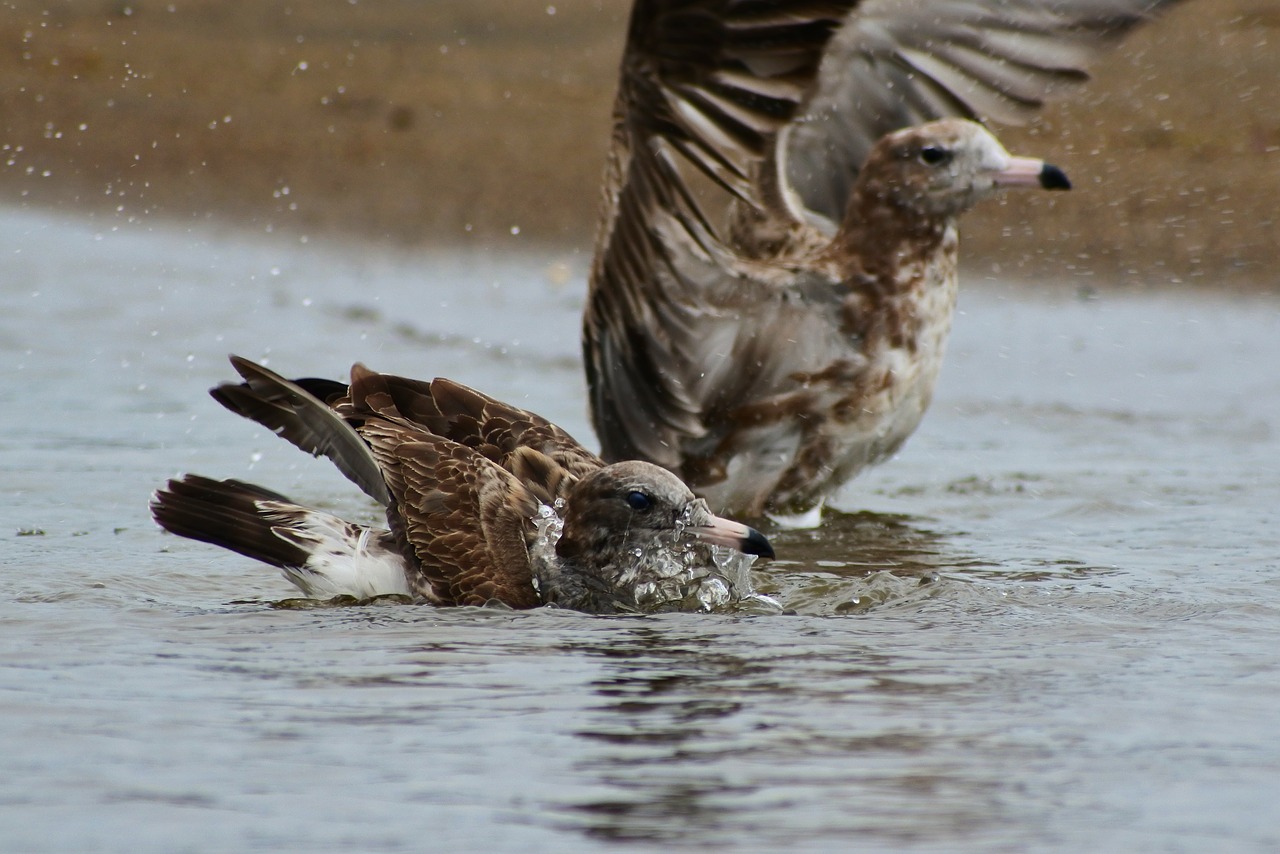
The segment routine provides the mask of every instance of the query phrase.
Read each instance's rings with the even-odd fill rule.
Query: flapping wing
[[[497,400],[456,382],[441,378],[425,382],[376,373],[358,365],[352,371],[351,399],[354,417],[364,410],[419,426],[429,432],[471,449],[510,472],[516,472],[520,461],[535,453],[549,459],[554,479],[527,484],[533,488],[546,487],[548,504],[560,493],[556,485],[563,476],[579,477],[600,467],[603,463],[565,431],[540,416]]]
[[[375,415],[362,423],[360,430],[384,472],[394,502],[387,518],[403,549],[415,558],[421,576],[410,579],[420,593],[429,592],[444,604],[481,605],[495,599],[515,608],[531,608],[542,604],[534,585],[527,544],[534,531],[531,520],[538,510],[538,501],[514,476],[470,448]]]
[[[329,458],[343,474],[371,497],[385,506],[390,500],[382,475],[367,445],[354,429],[321,396],[332,397],[345,391],[343,384],[321,380],[305,380],[291,381],[262,366],[234,354],[229,360],[245,381],[241,384],[225,383],[212,389],[210,394],[227,409],[266,427],[308,453]]]
[[[1088,78],[1085,68],[1135,26],[1175,0],[863,0],[852,13],[828,47],[819,76],[818,87],[788,137],[786,171],[789,183],[809,209],[838,222],[859,167],[874,143],[886,133],[946,116],[1023,124],[1053,95],[1066,94]]]
[[[777,186],[757,180],[779,133],[796,114],[813,88],[824,48],[854,2],[769,2],[750,0],[636,0],[622,63],[602,221],[584,326],[584,351],[593,417],[607,459],[644,458],[672,466],[683,438],[701,435],[700,404],[681,371],[696,370],[699,317],[711,309],[703,299],[708,288],[721,287],[732,263],[728,249],[696,199],[695,182],[707,181],[754,210],[775,211],[782,205]]]
[[[634,6],[621,71],[618,118],[634,158],[648,160],[640,145],[661,149],[665,160],[676,154],[732,193],[748,198],[757,197],[749,165],[765,155],[776,132],[792,119],[811,89],[826,44],[856,1],[800,0],[785,2],[753,0],[637,0]]]

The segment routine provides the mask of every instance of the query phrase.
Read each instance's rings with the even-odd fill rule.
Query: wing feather
[[[828,47],[815,89],[788,139],[787,180],[808,209],[838,221],[858,170],[873,144],[882,136],[900,128],[948,116],[1009,123],[1024,123],[1052,96],[1068,93],[1088,78],[1086,67],[1137,25],[1178,0],[867,0],[854,9]]]
[[[229,360],[245,381],[241,384],[225,383],[212,389],[210,394],[227,409],[266,427],[309,454],[328,457],[343,474],[379,503],[387,505],[389,498],[382,476],[367,446],[349,423],[314,392],[339,393],[342,389],[341,384],[318,380],[291,381],[260,365],[234,355]]]
[[[514,608],[537,607],[541,602],[533,583],[528,544],[535,531],[532,521],[539,503],[515,476],[471,449],[437,436],[432,436],[383,418],[372,418],[359,428],[385,472],[393,496],[392,529],[402,548],[415,559],[420,577],[410,578],[420,593],[428,593],[446,604],[481,605],[497,599]]]

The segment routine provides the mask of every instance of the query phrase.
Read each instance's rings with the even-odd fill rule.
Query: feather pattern
[[[751,556],[773,555],[767,540],[752,528],[715,516],[674,475],[650,463],[628,462],[606,465],[553,423],[444,378],[426,382],[377,373],[356,364],[347,385],[323,380],[288,380],[261,366],[232,357],[245,383],[220,385],[213,396],[229,408],[274,429],[303,450],[329,456],[353,481],[377,473],[377,488],[365,492],[385,495],[387,529],[352,524],[251,484],[189,476],[172,480],[152,498],[155,521],[175,534],[219,545],[281,568],[288,579],[309,595],[351,595],[365,598],[386,593],[407,594],[437,605],[482,605],[495,601],[517,609],[553,604],[597,613],[725,603],[749,591],[749,584],[725,574],[726,560],[712,550],[723,546]]]
[[[645,459],[673,470],[722,511],[749,514],[810,510],[862,468],[890,456],[917,424],[931,395],[954,304],[957,216],[996,189],[1019,182],[992,178],[1010,156],[978,124],[959,132],[959,120],[1025,121],[1051,96],[1072,90],[1087,78],[1086,65],[1169,0],[793,0],[636,0],[622,60],[600,225],[583,324],[583,351],[593,421],[606,460]],[[927,169],[898,168],[930,147],[958,146],[932,171],[949,174],[953,190],[915,205],[908,194],[935,191]],[[1065,178],[1043,184],[1051,190],[1065,187]]]
[[[1071,94],[1088,79],[1087,66],[1171,0],[865,0],[856,7],[831,42],[805,106],[788,141],[786,178],[807,209],[838,222],[857,174],[875,142],[890,132],[947,116],[1015,124],[1026,123],[1049,98]]]

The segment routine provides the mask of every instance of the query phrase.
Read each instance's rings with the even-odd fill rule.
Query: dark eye
[[[640,491],[631,491],[626,498],[628,505],[634,510],[638,512],[646,511],[651,508],[652,502],[649,496]]]
[[[919,158],[922,162],[928,165],[938,165],[946,162],[951,159],[951,154],[947,149],[936,146],[926,146],[920,150]]]

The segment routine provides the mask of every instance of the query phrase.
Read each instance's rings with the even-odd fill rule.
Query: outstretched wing
[[[721,286],[732,264],[728,249],[696,198],[698,180],[756,210],[777,210],[781,199],[757,178],[778,134],[797,113],[813,86],[825,47],[854,2],[764,2],[752,0],[637,0],[632,14],[615,107],[612,151],[605,180],[604,209],[584,326],[584,351],[593,419],[607,459],[645,458],[673,468],[682,438],[702,435],[702,402],[686,381],[685,370],[696,370],[705,349],[697,327],[711,307],[704,298],[708,290]]]
[[[226,383],[211,389],[210,394],[227,409],[266,427],[308,453],[329,458],[343,474],[372,498],[385,506],[390,500],[382,475],[368,447],[353,428],[321,396],[328,398],[344,393],[343,384],[324,380],[289,380],[262,366],[233,354],[229,360],[245,381],[241,384]]]
[[[1068,94],[1089,78],[1084,69],[1135,26],[1172,0],[889,0],[863,0],[830,44],[814,92],[788,138],[786,172],[789,183],[808,209],[838,222],[859,167],[876,141],[889,132],[946,116],[1014,124],[1026,122],[1050,97]]]
[[[424,382],[373,372],[360,365],[353,367],[350,398],[353,408],[346,415],[357,418],[366,411],[419,426],[429,432],[471,449],[508,471],[516,472],[519,465],[532,452],[546,457],[557,471],[557,481],[565,476],[580,477],[600,467],[603,463],[565,431],[540,416],[490,397],[464,385],[442,378]],[[527,485],[547,487],[549,504],[559,492],[553,482]]]
[[[344,475],[385,506],[391,500],[381,471],[358,427],[372,413],[471,448],[507,470],[515,473],[547,503],[553,502],[567,481],[599,468],[603,462],[562,429],[535,414],[504,403],[458,383],[445,379],[422,381],[376,373],[358,364],[352,370],[352,386],[333,381],[314,379],[289,380],[260,365],[234,355],[230,361],[246,382],[221,384],[210,394],[227,408],[268,428],[310,454],[329,457]]]

